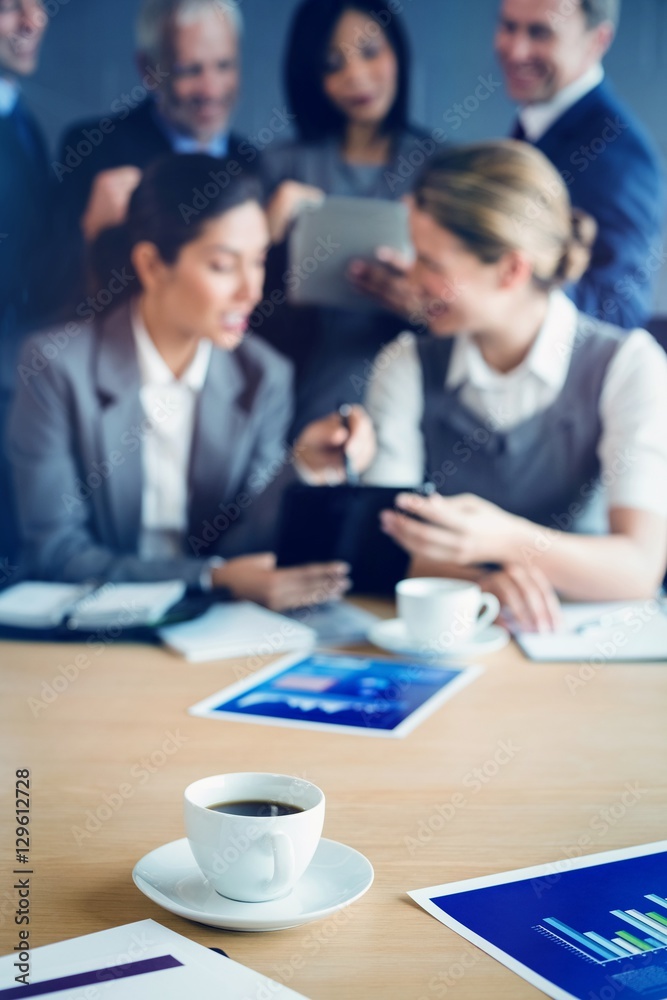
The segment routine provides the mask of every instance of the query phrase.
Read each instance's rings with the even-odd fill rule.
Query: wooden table
[[[86,646],[0,643],[2,724],[2,883],[0,887],[0,954],[10,952],[15,942],[13,799],[16,768],[31,769],[32,946],[150,917],[201,943],[221,947],[234,958],[317,1000],[425,1000],[445,996],[520,1000],[540,993],[419,909],[405,894],[410,889],[662,839],[667,835],[667,671],[660,665],[587,667],[530,664],[513,645],[485,659],[486,672],[401,741],[193,718],[186,708],[238,678],[248,667],[241,660],[191,666],[159,649],[125,645]],[[324,834],[363,851],[375,867],[375,883],[365,897],[337,916],[291,930],[257,935],[217,931],[174,916],[148,901],[131,883],[132,866],[150,849],[183,836],[182,791],[189,782],[205,775],[238,770],[272,770],[306,777],[324,788],[328,800]],[[85,822],[104,805],[106,796],[116,805],[92,833]],[[387,617],[389,605],[370,606]]]

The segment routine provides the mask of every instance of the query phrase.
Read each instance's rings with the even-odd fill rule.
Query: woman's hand
[[[502,617],[510,627],[516,627],[524,631],[537,632],[548,632],[558,629],[562,624],[562,616],[560,604],[556,592],[545,574],[537,566],[525,567],[510,563],[501,570],[488,573],[479,578],[479,584],[482,590],[494,594],[501,601]]]
[[[410,277],[413,261],[392,248],[382,247],[377,250],[374,260],[355,259],[350,262],[347,272],[348,278],[357,291],[374,299],[379,306],[411,322],[421,321],[423,310],[423,299]]]
[[[290,225],[304,205],[320,205],[326,196],[325,192],[316,187],[293,181],[285,181],[276,190],[267,208],[267,214],[272,241],[277,244],[283,241]]]
[[[276,612],[306,606],[316,605],[341,598],[351,585],[348,575],[349,565],[338,562],[277,569],[275,556],[271,552],[232,559],[213,570],[213,587],[227,587],[235,598],[254,601]]]
[[[346,468],[345,461],[346,456],[356,474],[361,474],[367,470],[375,457],[377,446],[372,420],[362,406],[354,405],[349,408],[349,414],[345,423],[338,412],[311,423],[303,430],[294,447],[294,455],[297,466],[302,465],[309,476],[323,483],[331,484],[344,481]]]
[[[504,511],[499,507],[474,495],[464,494],[453,497],[443,497],[437,494],[425,497],[414,494],[399,494],[395,504],[405,513],[423,519],[418,520],[395,511],[383,511],[381,517],[382,529],[412,555],[437,562],[447,562],[462,566],[493,562],[503,564],[513,561],[512,552],[520,542],[523,520]]]

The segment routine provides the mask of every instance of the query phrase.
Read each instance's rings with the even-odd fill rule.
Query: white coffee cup
[[[420,647],[438,652],[450,650],[472,638],[493,622],[500,610],[500,603],[494,595],[482,592],[480,587],[473,582],[453,579],[433,578],[416,578],[400,581],[396,588],[398,614],[404,625],[411,642]]]
[[[287,895],[310,864],[321,837],[325,807],[325,796],[317,786],[301,778],[277,774],[249,772],[218,775],[198,780],[188,786],[184,794],[184,811],[186,832],[194,858],[205,876],[218,893],[231,899],[249,902],[269,901]],[[281,815],[241,815],[210,808],[226,803],[273,802],[299,808],[297,812]]]

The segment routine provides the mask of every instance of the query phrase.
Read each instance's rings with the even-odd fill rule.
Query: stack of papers
[[[246,1000],[250,997],[270,997],[279,1000],[304,1000],[303,996],[150,920],[145,920],[54,944],[32,949],[24,979],[16,980],[23,970],[17,966],[17,953],[0,958],[0,998],[53,995],[60,1000],[81,1000],[85,997],[103,997],[113,1000],[181,1000],[185,997],[195,997],[199,1000]]]
[[[106,584],[98,589],[91,585],[76,585],[46,582],[23,582],[0,593],[0,625],[22,628],[55,628],[67,619],[68,628],[90,630],[114,626],[129,628],[150,625],[160,620],[168,609],[182,598],[186,588],[185,582],[177,580],[157,583]]]
[[[201,662],[241,656],[269,656],[314,646],[318,637],[314,629],[250,602],[234,602],[217,605],[195,620],[159,629],[157,633],[167,646],[191,662]]]
[[[564,628],[555,633],[517,633],[515,638],[526,655],[533,660],[543,662],[567,661],[614,662],[667,661],[667,621],[666,606],[663,600],[658,598],[639,602],[618,602],[563,605]]]

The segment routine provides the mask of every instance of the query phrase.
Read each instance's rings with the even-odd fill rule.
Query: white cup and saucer
[[[211,776],[194,782],[184,792],[184,812],[187,837],[164,845],[146,855],[134,868],[133,881],[148,898],[171,912],[200,923],[229,930],[264,931],[288,928],[327,916],[361,897],[371,886],[374,874],[368,859],[350,847],[321,837],[325,808],[325,796],[317,786],[301,778],[269,773],[250,772]]]
[[[394,653],[433,659],[458,659],[475,657],[502,649],[510,640],[507,630],[493,624],[500,610],[499,600],[492,594],[483,592],[476,583],[464,580],[423,577],[403,580],[397,584],[396,591],[398,618],[375,623],[368,633],[369,641],[379,647]]]

